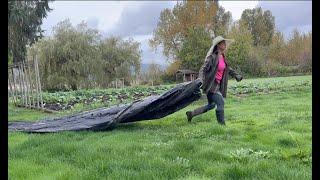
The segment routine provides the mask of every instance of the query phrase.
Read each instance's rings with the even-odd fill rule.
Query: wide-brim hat
[[[222,41],[225,41],[226,43],[226,50],[230,45],[230,44],[234,42],[234,39],[228,39],[222,37],[222,36],[218,36],[216,37],[212,40],[212,44],[208,52],[207,51],[207,56],[211,55],[213,52],[215,46]]]

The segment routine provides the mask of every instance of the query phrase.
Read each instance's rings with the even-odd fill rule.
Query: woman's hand
[[[200,83],[199,89],[200,88],[201,90],[203,83],[203,82],[202,78],[196,78],[199,79]]]
[[[236,75],[235,78],[237,82],[239,82],[244,78],[240,75]]]

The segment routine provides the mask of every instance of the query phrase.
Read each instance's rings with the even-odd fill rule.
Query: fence
[[[44,109],[44,106],[42,96],[41,85],[39,73],[38,62],[37,57],[36,57],[26,62],[15,63],[14,65],[8,66],[8,92],[9,102],[13,102],[16,106],[32,108],[40,109]]]

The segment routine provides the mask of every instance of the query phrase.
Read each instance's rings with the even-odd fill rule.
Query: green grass
[[[210,111],[194,118],[191,123],[187,123],[184,113],[206,103],[206,99],[202,99],[175,113],[159,120],[145,121],[119,125],[115,130],[103,132],[64,132],[52,134],[43,134],[9,133],[9,179],[16,179],[311,179],[311,142],[312,136],[311,115],[311,86],[305,86],[305,88],[294,88],[287,91],[279,91],[266,94],[249,94],[245,96],[237,96],[230,94],[226,100],[225,111],[226,127],[220,126],[216,121],[214,111]],[[16,119],[32,120],[47,116],[47,114],[29,110],[24,110],[9,106],[9,120]],[[289,81],[295,82],[296,78],[300,81],[311,81],[311,76],[305,77],[288,77]],[[254,79],[247,81],[259,81]],[[273,78],[269,80],[280,80]]]
[[[41,112],[40,110],[36,110],[24,108],[16,107],[12,104],[8,104],[8,117],[9,121],[34,121],[42,119],[47,117],[54,116],[57,114],[45,113]]]

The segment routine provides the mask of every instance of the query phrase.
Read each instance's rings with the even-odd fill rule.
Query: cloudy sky
[[[68,18],[75,25],[85,20],[90,27],[99,29],[100,32],[105,36],[115,35],[120,36],[126,39],[130,37],[141,43],[142,55],[142,63],[149,63],[153,61],[159,64],[167,64],[160,49],[156,52],[152,51],[148,45],[148,40],[152,38],[152,32],[156,27],[161,10],[165,8],[173,8],[177,1],[55,1],[49,3],[50,8],[53,9],[44,20],[42,27],[45,31],[45,35],[50,36],[53,25],[54,26],[59,22]],[[233,20],[238,20],[241,16],[242,10],[249,8],[251,9],[260,5],[265,10],[270,10],[275,17],[276,28],[285,33],[286,38],[290,37],[292,31],[295,27],[302,32],[309,32],[312,28],[312,1],[220,1],[219,4],[232,13]]]

